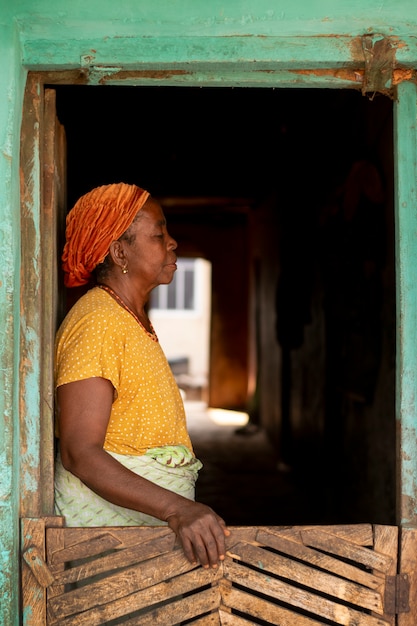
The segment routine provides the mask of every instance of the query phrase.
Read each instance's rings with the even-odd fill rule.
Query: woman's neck
[[[147,300],[136,293],[132,296],[129,289],[117,282],[110,279],[106,279],[98,282],[98,286],[106,291],[142,325],[143,325],[148,332],[154,332],[146,311],[146,304]]]

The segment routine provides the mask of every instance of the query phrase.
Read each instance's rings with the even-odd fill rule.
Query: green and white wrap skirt
[[[65,518],[66,526],[71,527],[130,526],[160,526],[167,524],[162,521],[149,515],[113,504],[102,498],[91,490],[75,476],[64,468],[58,453],[55,465],[55,514]],[[149,450],[142,456],[124,455],[108,452],[113,457],[133,472],[150,481],[191,500],[195,499],[195,485],[202,462],[195,458],[186,446],[166,446]]]

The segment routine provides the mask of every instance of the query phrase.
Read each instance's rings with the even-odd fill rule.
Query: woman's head
[[[165,217],[161,206],[156,199],[149,197],[125,233],[118,239],[111,242],[109,253],[103,264],[99,265],[96,270],[96,276],[97,282],[108,282],[125,292],[131,290],[146,297],[152,289],[161,284],[169,284],[172,280],[177,267],[176,263],[177,259],[176,253],[177,243],[171,236],[168,231]]]
[[[138,212],[142,208],[149,196],[148,192],[136,186],[122,183],[99,186],[81,197],[68,214],[66,224],[66,241],[62,258],[65,277],[65,286],[72,287],[87,284],[90,280],[93,270],[104,261],[109,251],[110,244],[121,237],[128,229]]]

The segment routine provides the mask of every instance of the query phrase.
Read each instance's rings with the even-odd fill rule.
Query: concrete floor
[[[201,402],[186,402],[187,423],[196,455],[203,463],[196,489],[196,499],[209,505],[231,526],[240,525],[293,525],[323,521],[323,509],[317,496],[303,476],[303,481],[294,471],[281,465],[274,449],[264,432],[258,429],[252,432],[240,429],[246,420],[232,412],[214,413]],[[230,416],[232,420],[221,421]]]

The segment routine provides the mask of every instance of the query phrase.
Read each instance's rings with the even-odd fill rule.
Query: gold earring
[[[125,274],[127,274],[128,273],[128,269],[126,265],[122,268],[122,273]]]

